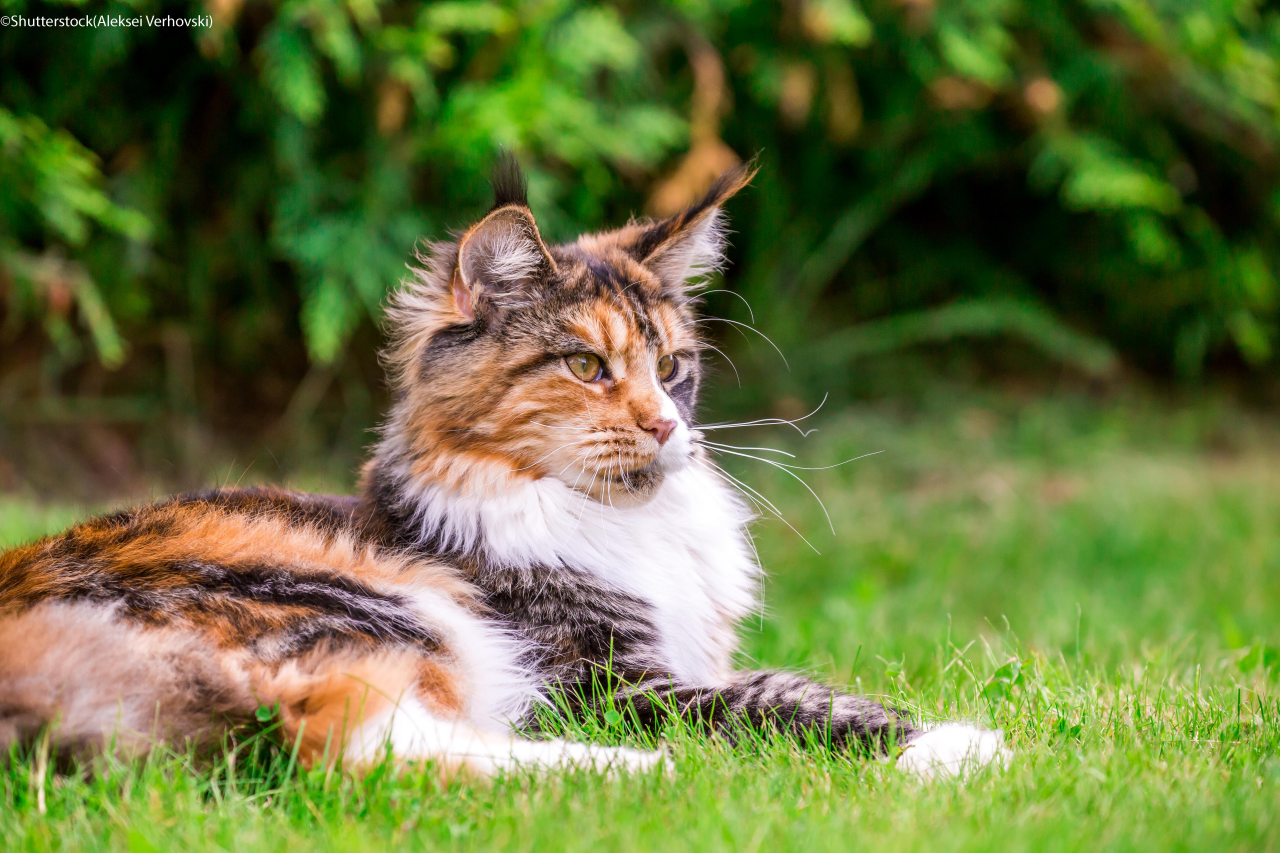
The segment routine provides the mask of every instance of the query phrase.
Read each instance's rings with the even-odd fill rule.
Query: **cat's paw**
[[[1012,753],[1003,746],[1003,734],[999,731],[984,730],[962,723],[941,723],[918,734],[905,745],[897,760],[897,768],[925,779],[963,776],[987,765],[1007,766]]]

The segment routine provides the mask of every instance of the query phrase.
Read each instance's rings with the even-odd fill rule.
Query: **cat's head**
[[[514,160],[505,159],[495,174],[495,203],[489,214],[453,241],[433,244],[419,258],[423,266],[394,298],[389,313],[392,344],[386,355],[398,401],[385,436],[396,445],[403,472],[419,483],[434,483],[452,489],[493,491],[518,480],[552,477],[600,501],[621,505],[643,501],[655,493],[666,475],[688,463],[694,448],[691,431],[701,375],[701,338],[691,305],[699,284],[723,263],[724,228],[721,204],[750,181],[752,170],[746,166],[724,174],[699,203],[660,221],[634,221],[616,231],[587,235],[566,245],[546,245],[526,200],[524,181]]]

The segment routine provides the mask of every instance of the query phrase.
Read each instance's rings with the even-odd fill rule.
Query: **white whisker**
[[[788,425],[794,427],[804,438],[817,430],[815,429],[805,430],[797,426],[797,422],[805,420],[817,414],[825,404],[829,395],[825,394],[823,399],[815,409],[806,415],[795,419],[765,418],[747,422],[699,425],[697,430],[712,430],[774,425]]]
[[[739,387],[742,387],[741,377],[736,365],[728,355],[718,348],[704,341],[699,345],[714,351],[726,360],[730,365],[735,374],[736,379]]]
[[[721,293],[728,294],[737,298],[742,301],[749,313],[752,325],[756,322],[753,311],[748,301],[740,294],[734,291],[727,289],[715,289],[702,292],[699,296],[701,298],[712,294]]]
[[[816,500],[821,508],[828,522],[829,527],[833,535],[835,534],[834,525],[824,503],[815,491],[800,476],[789,470],[790,466],[771,460],[736,451],[716,447],[714,451],[756,460],[775,467],[787,474],[802,484]]]
[[[608,430],[596,426],[586,427],[566,427],[549,425],[534,421],[527,421],[526,423],[539,426],[547,429],[567,431],[588,432],[607,432]]]
[[[750,455],[745,453],[739,453],[735,454],[767,463],[785,469],[805,471],[819,471],[833,469],[886,451],[881,450],[871,452],[830,465],[811,467],[793,465]],[[713,449],[713,451],[723,450],[731,453],[735,450],[762,450],[780,453],[786,452],[767,448],[739,447],[731,445],[719,444],[703,440],[701,443]],[[795,458],[792,454],[786,453],[785,455]]]
[[[768,498],[741,480],[729,473],[722,467],[714,463],[710,463],[712,467],[737,486],[742,493],[749,498],[748,492],[757,497],[760,501],[751,500],[759,506],[761,501],[775,517],[790,529],[808,546],[817,554],[822,553],[814,546],[787,520]]]
[[[540,464],[551,456],[571,446],[572,442],[566,442],[531,464],[523,467],[502,471],[498,474],[489,480],[472,488],[467,495],[469,497],[474,496],[478,490],[488,486],[505,476],[522,471],[528,470],[535,467]]]
[[[708,446],[712,447],[741,450],[755,450],[778,453],[794,459],[795,455],[786,451],[767,447],[739,446],[712,442],[702,438],[701,443]]]
[[[713,321],[723,322],[755,332],[759,335],[771,345],[782,359],[789,373],[790,369],[789,363],[782,351],[770,338],[761,331],[751,325],[728,319],[708,316],[694,321],[696,323],[701,323]]]

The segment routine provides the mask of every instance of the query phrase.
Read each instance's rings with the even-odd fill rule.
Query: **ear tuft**
[[[747,185],[757,171],[754,161],[729,170],[720,176],[701,200],[683,211],[654,223],[643,229],[632,244],[630,252],[635,259],[649,267],[669,286],[682,290],[694,288],[723,266],[726,241],[725,217],[721,209],[722,204]]]
[[[492,211],[510,205],[528,206],[528,191],[527,182],[516,156],[508,149],[502,149],[493,170],[492,181],[495,199]]]

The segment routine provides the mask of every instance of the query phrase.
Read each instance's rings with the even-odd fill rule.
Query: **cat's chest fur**
[[[698,462],[668,476],[658,494],[641,506],[619,507],[598,503],[550,478],[533,481],[495,496],[464,498],[429,492],[418,495],[422,530],[450,546],[483,551],[486,562],[509,567],[562,566],[645,603],[656,637],[656,647],[663,666],[676,680],[711,684],[728,676],[736,643],[736,624],[756,608],[760,572],[745,529],[749,515],[720,479]]]

